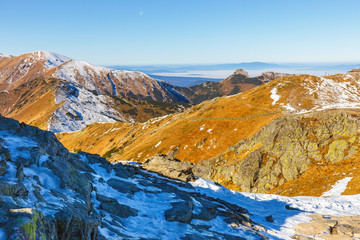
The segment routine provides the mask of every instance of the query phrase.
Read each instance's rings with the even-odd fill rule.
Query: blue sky
[[[38,50],[50,51],[95,64],[104,65],[121,64],[125,65],[140,64],[186,64],[229,63],[259,61],[272,62],[360,62],[360,0],[180,0],[110,0],[84,1],[80,0],[44,1],[13,0],[1,2],[0,27],[0,52],[15,55]]]

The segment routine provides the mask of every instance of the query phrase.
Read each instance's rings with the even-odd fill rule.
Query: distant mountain
[[[182,110],[188,100],[171,86],[155,80],[143,73],[109,69],[74,60],[61,55],[47,52],[39,51],[18,56],[0,58],[0,112],[24,122],[34,124],[44,129],[48,129],[56,132],[80,130],[87,125],[94,122],[110,122],[121,121],[128,122],[145,121],[150,118]]]
[[[213,78],[193,77],[186,77],[170,76],[166,76],[149,74],[149,76],[155,79],[165,81],[170,84],[173,85],[180,87],[189,87],[201,84],[205,82],[217,82],[223,80],[222,78]]]
[[[219,70],[232,70],[241,68],[250,70],[257,69],[273,68],[277,68],[281,67],[280,65],[271,63],[259,62],[244,62],[242,63],[237,63],[215,64],[195,64],[191,65],[189,64],[179,65],[173,64],[175,65],[140,65],[136,66],[136,65],[131,66],[127,65],[112,65],[107,67],[118,69],[123,69],[133,71],[140,71],[149,74],[160,73],[176,72],[193,71],[198,70],[196,71]]]
[[[256,87],[260,85],[281,77],[285,76],[288,74],[270,72],[266,72],[259,76],[255,77],[250,77],[248,73],[242,69],[238,69],[231,75],[225,79],[221,81],[217,82],[213,81],[209,81],[201,84],[185,88],[175,87],[176,90],[188,98],[193,104],[197,104],[203,101],[212,99],[216,97],[226,96],[231,95],[237,94]]]

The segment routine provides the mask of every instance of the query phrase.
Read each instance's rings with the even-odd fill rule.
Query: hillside
[[[56,138],[53,133],[41,130],[0,116],[0,212],[2,217],[0,223],[0,239],[83,239],[87,240],[122,239],[234,239],[238,240],[283,239],[300,239],[305,236],[311,240],[315,236],[326,239],[332,238],[353,239],[354,231],[358,231],[358,216],[353,216],[360,213],[359,201],[360,195],[338,196],[339,192],[337,185],[332,186],[333,194],[329,198],[305,197],[291,198],[273,195],[241,193],[229,190],[218,184],[199,178],[186,182],[174,180],[147,171],[136,165],[111,164],[99,156],[82,152],[74,154],[69,152]],[[347,231],[350,227],[353,232]]]
[[[212,81],[189,87],[175,87],[176,90],[188,98],[192,104],[197,104],[203,101],[212,99],[218,97],[232,95],[240,93],[256,87],[273,80],[288,75],[286,74],[270,72],[266,72],[259,76],[255,77],[250,77],[247,72],[241,69],[235,70],[235,72],[225,79],[219,82]]]
[[[36,128],[20,124],[14,120],[0,117],[0,212],[2,217],[0,224],[0,239],[7,239],[150,239],[172,235],[178,239],[195,238],[205,235],[215,238],[248,239],[261,239],[266,233],[266,229],[248,218],[248,210],[238,205],[198,193],[192,185],[164,178],[147,172],[135,166],[112,165],[98,156],[85,153],[72,154],[59,143],[53,133],[42,131]],[[216,229],[210,229],[201,225],[216,226]],[[233,227],[229,224],[233,222]]]
[[[317,112],[280,117],[261,129],[258,133],[251,137],[243,140],[215,158],[200,162],[195,168],[195,174],[205,178],[211,179],[240,191],[266,193],[274,193],[289,196],[307,195],[314,196],[321,196],[331,189],[336,182],[345,179],[349,179],[343,190],[344,194],[358,194],[360,190],[357,183],[360,163],[357,159],[360,155],[359,146],[360,136],[358,130],[360,126],[360,109],[355,109],[325,110]]]
[[[260,152],[265,147],[266,136],[274,137],[286,125],[289,132],[282,135],[294,134],[295,141],[299,141],[298,137],[295,132],[297,124],[305,136],[313,134],[305,125],[301,125],[302,119],[313,119],[307,115],[322,116],[315,119],[320,127],[327,126],[325,119],[333,119],[331,109],[337,109],[340,121],[335,118],[333,122],[339,124],[338,128],[342,128],[349,132],[353,131],[345,124],[357,115],[357,109],[360,105],[360,87],[359,83],[360,74],[330,75],[325,78],[306,75],[286,76],[240,94],[206,101],[187,110],[183,113],[170,115],[166,117],[151,120],[141,124],[127,124],[123,123],[107,124],[93,124],[78,132],[58,135],[59,140],[72,151],[82,150],[100,154],[111,161],[130,160],[141,162],[157,153],[167,153],[172,149],[177,152],[177,159],[207,166],[206,162],[211,162],[210,170],[205,170],[206,174],[200,175],[206,178],[220,182],[226,186],[240,190],[260,192],[266,192],[270,191],[290,195],[299,195],[314,194],[307,191],[304,184],[304,190],[290,189],[295,182],[290,182],[297,179],[304,173],[304,169],[315,165],[308,165],[311,158],[305,153],[306,164],[305,168],[301,159],[296,167],[301,170],[280,170],[281,176],[276,175],[276,182],[271,186],[264,186],[256,188],[256,176],[267,161],[256,160],[259,164],[253,176],[251,174],[243,180],[233,174],[241,173],[241,165],[244,159],[253,157],[250,153],[254,151]],[[353,136],[347,135],[336,138],[334,134],[320,150],[324,152],[319,161],[324,161],[324,168],[330,168],[333,162],[323,160],[324,156],[338,147],[331,145],[332,141],[336,142],[344,137],[351,139]],[[284,146],[280,148],[278,155],[271,153],[262,153],[278,158],[287,154],[295,154],[291,147],[299,147],[290,145],[289,149]],[[318,195],[326,191],[329,186],[342,177],[329,178],[328,184],[320,189],[313,190]],[[343,155],[336,156],[338,161],[347,160],[348,147],[355,144],[357,140],[346,144]],[[252,142],[241,151],[234,147],[228,148],[233,145],[244,143]],[[266,172],[262,181],[267,182],[271,174]],[[302,144],[312,145],[311,137]],[[241,181],[251,181],[246,188]],[[282,171],[291,171],[292,177]],[[357,150],[352,149],[352,158],[354,155]],[[260,134],[258,140],[251,140]],[[285,137],[282,142],[290,142]],[[289,187],[281,189],[280,185]],[[280,119],[295,119],[290,121]],[[271,164],[277,163],[282,161],[278,160]],[[280,121],[285,123],[276,125]],[[320,179],[313,178],[313,182]],[[299,186],[304,182],[300,181]]]
[[[0,59],[0,113],[26,123],[56,132],[66,132],[79,130],[94,122],[143,122],[149,119],[184,110],[187,106],[187,99],[169,86],[155,80],[142,73],[107,69],[71,59],[57,54],[46,52],[34,52],[14,57],[7,56]]]

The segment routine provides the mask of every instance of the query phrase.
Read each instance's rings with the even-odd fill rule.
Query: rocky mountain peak
[[[244,71],[246,70],[241,69],[237,69],[231,76],[239,75],[243,75],[244,77],[249,78],[249,76],[248,72]]]
[[[27,54],[23,54],[30,60],[37,61],[45,61],[44,63],[44,67],[48,69],[55,67],[67,61],[71,60],[71,59],[65,56],[51,52],[45,51],[36,51]]]
[[[285,73],[280,73],[274,72],[268,71],[270,72],[263,72],[261,75],[261,77],[264,82],[268,82],[273,80],[279,78],[290,75]]]

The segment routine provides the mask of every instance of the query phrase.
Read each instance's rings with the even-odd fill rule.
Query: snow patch
[[[328,191],[322,194],[322,197],[339,196],[346,190],[347,184],[351,181],[352,177],[347,177],[343,179],[336,182],[334,186]]]
[[[42,59],[46,60],[44,64],[45,67],[49,69],[60,65],[65,62],[70,60],[71,59],[67,57],[62,55],[50,52],[43,51],[40,51],[36,52],[39,58]]]
[[[113,102],[110,97],[103,95],[97,95],[88,90],[69,83],[68,84],[64,84],[59,86],[55,93],[55,100],[56,104],[63,103],[60,107],[53,112],[48,124],[48,129],[55,132],[71,132],[80,130],[90,124],[95,122],[102,123],[106,123],[119,121],[126,122],[133,122],[132,118],[127,118],[112,108]]]
[[[155,146],[154,148],[158,147],[162,142],[163,141],[159,141]]]
[[[277,88],[273,88],[271,91],[271,93],[270,98],[274,100],[273,101],[272,105],[275,105],[278,100],[280,99],[280,95],[277,94]]]
[[[334,196],[326,198],[320,197],[310,197],[306,196],[292,197],[288,197],[270,194],[262,194],[239,192],[233,191],[211,181],[200,178],[194,182],[190,182],[197,192],[216,198],[219,198],[231,203],[247,208],[252,215],[251,219],[255,222],[263,225],[269,231],[265,234],[271,239],[285,239],[292,240],[291,236],[295,235],[294,227],[298,224],[304,222],[308,222],[312,219],[307,215],[316,213],[325,215],[344,216],[360,215],[360,195],[352,195]],[[275,221],[272,223],[266,221],[265,216],[273,215]],[[287,210],[285,207],[286,205],[302,211]]]

